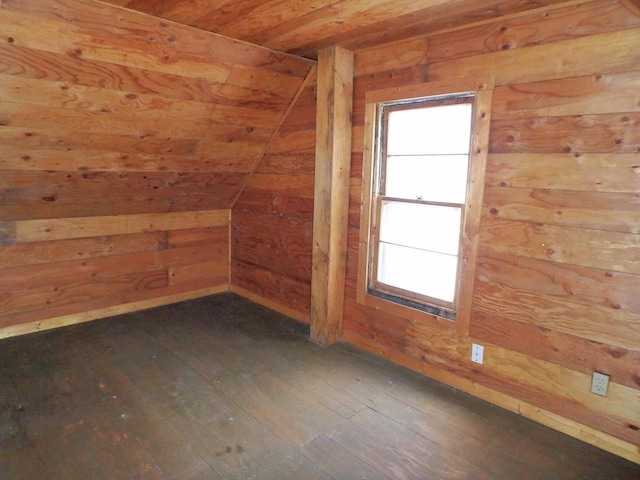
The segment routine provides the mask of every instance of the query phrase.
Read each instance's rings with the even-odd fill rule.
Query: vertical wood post
[[[311,340],[322,345],[330,345],[340,337],[342,325],[347,247],[350,170],[353,91],[353,52],[334,46],[319,52],[318,67],[316,129],[316,142],[312,268],[311,291]]]

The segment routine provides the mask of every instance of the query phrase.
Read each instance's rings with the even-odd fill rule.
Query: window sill
[[[456,330],[461,336],[465,333],[460,331],[462,325],[458,320],[447,318],[419,309],[380,297],[359,289],[357,299],[357,303],[398,317],[404,318],[413,322],[428,325],[445,330]]]

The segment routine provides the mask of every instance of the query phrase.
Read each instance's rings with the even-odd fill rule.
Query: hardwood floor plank
[[[343,448],[337,443],[325,435],[321,435],[302,447],[302,450],[307,457],[333,478],[338,479],[357,478],[371,480],[383,480],[387,478],[378,470]],[[326,461],[329,457],[331,461]]]
[[[639,466],[343,343],[324,349],[309,341],[309,327],[232,294],[228,293],[0,341],[0,477],[29,480],[74,478],[203,480],[238,479],[430,479],[563,480],[594,479],[634,480],[640,477]]]

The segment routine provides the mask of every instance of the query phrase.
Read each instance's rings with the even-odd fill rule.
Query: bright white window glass
[[[383,201],[380,224],[380,241],[388,243],[452,255],[458,255],[461,220],[461,209],[457,207],[388,201]],[[413,264],[409,263],[403,266],[408,269],[414,268]]]
[[[378,269],[380,282],[391,286],[448,302],[453,302],[455,293],[457,268],[457,256],[437,253],[381,242],[379,246],[379,262]]]
[[[387,158],[384,195],[390,197],[408,199],[419,199],[438,202],[464,204],[466,196],[468,168],[468,154],[463,155],[409,156],[391,156]]]
[[[468,154],[469,150],[472,107],[470,103],[453,105],[435,106],[390,111],[388,118],[387,141],[387,156],[407,155]]]

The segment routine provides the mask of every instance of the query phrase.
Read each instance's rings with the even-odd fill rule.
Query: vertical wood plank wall
[[[313,63],[97,2],[81,0],[5,0],[0,7],[0,338],[212,293],[228,289],[230,209]]]
[[[634,460],[640,462],[640,180],[638,158],[640,147],[640,19],[619,2],[605,0],[554,8],[356,52],[356,66],[350,235],[343,339],[404,364]],[[366,307],[356,302],[359,219],[365,91],[455,77],[495,77],[488,165],[469,338],[458,338],[450,332]],[[612,375],[607,399],[590,393],[590,378],[594,369]],[[484,366],[470,363],[471,342],[485,345]]]
[[[265,155],[240,196],[232,212],[232,241],[231,288],[246,297],[309,324],[311,298],[312,238],[314,195],[314,177],[316,109],[316,77],[314,69],[305,87],[274,137]]]

